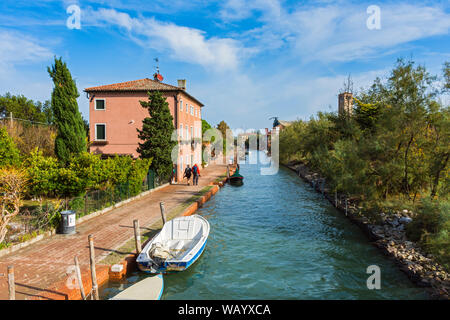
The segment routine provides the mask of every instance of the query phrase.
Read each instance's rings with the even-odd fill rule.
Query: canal
[[[246,178],[242,187],[226,185],[197,212],[209,220],[211,231],[205,251],[196,263],[184,272],[164,275],[165,288],[162,299],[424,299],[429,298],[423,289],[415,287],[396,265],[371,244],[359,228],[348,220],[318,193],[288,169],[280,168],[277,175],[260,175],[260,165],[241,164],[241,174]],[[137,272],[129,277],[125,283],[110,283],[101,289],[102,299],[108,299],[147,275]],[[381,290],[369,290],[366,285],[367,277],[366,270],[369,265],[378,265],[381,271]]]

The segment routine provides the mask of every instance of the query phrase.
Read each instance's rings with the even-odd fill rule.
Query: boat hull
[[[176,218],[168,222],[164,227],[144,248],[136,260],[137,265],[140,270],[147,273],[159,273],[178,272],[183,271],[190,267],[201,255],[206,247],[207,239],[209,235],[210,227],[208,221],[204,218],[194,214],[193,216]],[[160,254],[154,255],[156,251],[151,248],[160,248],[166,241],[170,241],[165,252],[181,250],[181,255],[176,255],[169,258],[161,258]]]
[[[185,270],[189,267],[196,262],[203,252],[206,246],[207,241],[205,241],[200,249],[195,255],[192,259],[186,262],[165,262],[164,265],[156,269],[152,268],[152,264],[151,261],[145,262],[138,262],[137,264],[140,271],[153,274],[161,273],[176,272],[180,272]]]
[[[230,184],[235,185],[243,185],[243,178],[230,178]]]

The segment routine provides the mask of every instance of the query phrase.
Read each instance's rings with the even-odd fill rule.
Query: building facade
[[[196,163],[200,165],[202,161],[201,152],[201,119],[203,104],[194,97],[187,93],[185,80],[178,81],[179,86],[174,86],[146,78],[144,79],[88,88],[84,89],[89,100],[90,146],[90,152],[107,156],[116,155],[129,155],[135,158],[139,157],[137,150],[139,141],[137,129],[141,129],[143,120],[150,116],[147,109],[141,106],[140,101],[148,101],[148,91],[160,91],[165,97],[172,115],[174,128],[178,129],[173,134],[173,139],[178,141],[177,161],[176,168],[178,181],[182,180],[182,174],[187,164],[192,165]]]

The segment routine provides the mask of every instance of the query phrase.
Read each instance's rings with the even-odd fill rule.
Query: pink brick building
[[[89,99],[89,113],[91,153],[106,155],[130,155],[136,159],[139,155],[136,150],[139,142],[137,128],[141,129],[143,119],[149,116],[148,111],[142,107],[139,101],[148,101],[147,91],[160,91],[166,97],[173,119],[174,127],[178,129],[176,133],[180,148],[178,153],[177,176],[178,180],[182,180],[182,174],[186,165],[201,164],[201,143],[195,142],[193,138],[201,138],[201,110],[204,105],[194,97],[186,93],[186,80],[178,80],[178,86],[174,86],[146,78],[144,79],[88,88],[84,89]]]

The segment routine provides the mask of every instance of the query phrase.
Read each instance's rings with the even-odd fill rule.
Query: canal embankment
[[[331,192],[326,183],[325,179],[318,174],[309,169],[305,164],[297,161],[285,164],[286,167],[294,171],[298,176],[311,185],[313,189],[322,194],[327,200],[350,220],[361,228],[373,243],[377,247],[386,255],[393,259],[397,266],[407,275],[410,280],[418,286],[425,288],[434,299],[450,299],[450,274],[428,254],[423,251],[417,243],[408,240],[405,230],[406,224],[410,222],[414,217],[414,213],[405,209],[394,214],[379,213],[381,218],[379,223],[375,224],[362,214],[361,209],[357,204],[357,199],[348,199],[344,196]]]
[[[203,170],[198,186],[189,186],[184,184],[170,185],[157,191],[77,225],[77,232],[73,235],[61,235],[57,234],[0,258],[0,270],[6,271],[8,265],[14,265],[15,273],[16,299],[58,299],[67,300],[80,298],[80,292],[76,285],[76,276],[74,266],[74,257],[78,256],[85,292],[89,292],[92,287],[90,277],[88,235],[92,234],[94,239],[97,281],[99,286],[108,281],[110,276],[110,265],[104,263],[109,259],[126,257],[133,254],[133,249],[121,251],[125,244],[132,240],[134,235],[133,220],[138,219],[143,233],[155,231],[161,219],[159,203],[164,202],[168,219],[174,215],[191,214],[218,190],[219,186],[226,177],[226,165],[213,165]],[[0,299],[8,299],[8,286],[6,277],[0,277]]]

